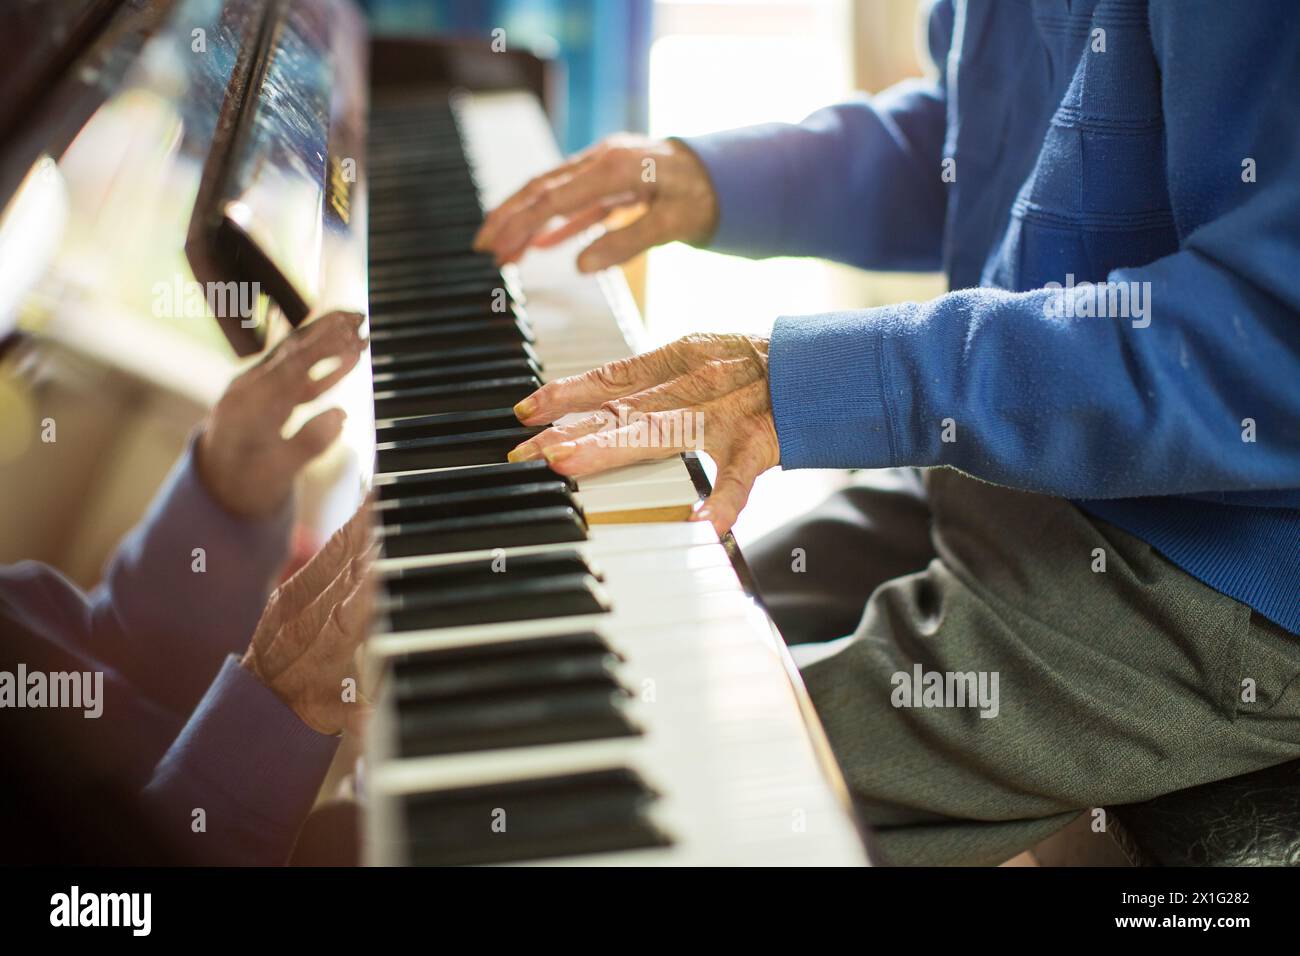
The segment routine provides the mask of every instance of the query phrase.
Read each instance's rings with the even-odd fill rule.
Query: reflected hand
[[[200,478],[217,503],[236,517],[259,518],[272,514],[286,501],[299,470],[331,445],[341,432],[346,414],[336,407],[314,416],[289,438],[282,437],[281,431],[295,407],[318,397],[342,379],[355,366],[366,345],[359,332],[364,316],[336,311],[300,327],[263,358],[232,381],[205,421],[196,446],[196,464]],[[330,358],[339,364],[317,379],[309,375],[315,365]]]
[[[272,594],[241,663],[290,707],[310,728],[327,735],[337,734],[360,716],[358,704],[344,700],[343,682],[346,677],[358,678],[354,664],[355,653],[369,630],[372,599],[369,573],[371,521],[369,505],[364,505],[308,563]]]

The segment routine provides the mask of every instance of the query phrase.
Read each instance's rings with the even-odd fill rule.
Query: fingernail
[[[540,458],[542,454],[535,445],[527,444],[522,444],[508,453],[507,458],[508,462],[517,462],[533,460]]]
[[[690,520],[695,521],[712,521],[712,512],[706,507],[699,507],[692,515]]]
[[[569,458],[577,451],[577,445],[573,442],[564,442],[557,445],[550,446],[542,451],[548,463],[553,465]]]
[[[514,413],[521,422],[537,412],[538,406],[537,402],[533,397],[528,397],[516,404],[513,409]]]

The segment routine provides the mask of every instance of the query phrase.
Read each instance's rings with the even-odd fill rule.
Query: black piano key
[[[371,157],[371,168],[382,173],[399,174],[406,172],[416,173],[449,171],[456,172],[467,170],[471,168],[465,157],[462,144],[453,136],[426,137],[421,141],[411,138],[403,149],[391,149],[376,151]]]
[[[408,143],[422,140],[451,139],[460,141],[459,128],[452,114],[445,110],[439,111],[426,102],[422,104],[418,113],[411,110],[390,112],[388,107],[376,107],[371,113],[369,127],[372,132],[381,131],[380,147],[392,150],[399,150],[406,147]]]
[[[409,188],[400,190],[400,201],[395,196],[393,204],[380,204],[376,210],[376,218],[370,223],[368,235],[372,246],[381,247],[389,255],[401,249],[396,241],[398,233],[410,231],[412,239],[436,226],[443,225],[458,234],[482,222],[485,213],[476,197],[462,194],[473,188],[470,184],[439,185],[437,195],[414,194]],[[474,251],[467,243],[462,249],[440,253],[444,257],[459,257]],[[423,248],[416,244],[407,242],[414,251]],[[412,208],[412,204],[418,204],[418,208]]]
[[[383,208],[374,212],[367,218],[371,237],[380,237],[392,231],[410,228],[427,228],[446,225],[480,224],[483,217],[476,215],[476,207],[466,204],[448,205],[433,197],[409,197],[403,205]]]
[[[425,368],[438,366],[453,367],[463,363],[524,359],[530,362],[534,372],[538,375],[543,367],[530,343],[494,343],[486,345],[462,346],[450,349],[426,350],[377,354],[372,351],[371,360],[372,369],[379,371],[394,371],[418,367]]]
[[[495,261],[491,254],[476,252],[470,249],[458,250],[451,252],[436,252],[426,249],[412,249],[402,253],[390,253],[382,262],[371,256],[370,263],[372,271],[377,271],[381,276],[391,269],[411,267],[422,264],[439,265],[448,268],[466,269],[472,267],[487,269],[497,269]]]
[[[375,198],[374,208],[381,217],[414,203],[420,203],[426,208],[435,208],[438,212],[456,210],[483,215],[472,170],[462,170],[454,172],[427,172],[414,175],[381,175],[378,186],[371,193]],[[380,235],[379,231],[372,226],[370,230],[372,237]]]
[[[375,415],[384,417],[480,410],[516,404],[541,387],[541,380],[533,375],[528,375],[439,385],[406,387],[397,390],[375,391],[374,396]]]
[[[431,237],[412,239],[404,242],[376,243],[371,239],[370,252],[376,262],[387,262],[397,258],[408,258],[416,255],[423,256],[435,255],[454,252],[458,253],[469,249],[470,242],[461,235],[450,235],[443,237]]]
[[[385,239],[384,221],[402,211],[408,210],[411,204],[417,204],[428,213],[430,219],[443,218],[462,223],[484,218],[484,211],[476,194],[476,188],[472,181],[460,180],[449,183],[440,181],[434,185],[435,192],[421,192],[419,183],[403,184],[395,182],[374,193],[376,220],[368,227],[371,240]],[[460,254],[473,251],[468,246]]]
[[[491,487],[505,487],[542,481],[564,481],[572,492],[578,487],[573,479],[558,475],[542,460],[520,461],[438,471],[419,472],[400,475],[378,475],[374,481],[374,487],[380,499],[399,498],[414,495],[476,490]]]
[[[450,304],[458,303],[497,306],[499,312],[514,301],[500,276],[487,280],[462,280],[440,281],[431,276],[426,276],[422,283],[385,292],[371,292],[370,301],[372,313],[393,310],[407,303]]]
[[[493,274],[475,269],[465,272],[456,270],[432,269],[421,266],[406,273],[394,276],[386,280],[377,280],[372,276],[370,295],[372,307],[384,311],[400,307],[403,303],[412,301],[480,303],[485,301],[502,310],[509,304],[525,305],[526,301],[516,282],[500,273]]]
[[[370,130],[376,130],[409,132],[413,136],[455,135],[459,140],[459,125],[448,103],[440,98],[431,98],[427,95],[401,102],[386,98],[384,102],[374,104],[370,118]],[[385,139],[389,144],[395,141]]]
[[[381,131],[381,142],[373,144],[369,152],[369,159],[372,166],[387,168],[400,165],[410,159],[431,155],[454,155],[464,161],[463,147],[458,137],[447,131],[424,130],[410,126],[404,127],[381,123],[371,129]]]
[[[521,426],[510,407],[493,409],[421,415],[377,420],[376,426],[378,470],[384,472],[486,464],[502,462],[514,447],[544,430],[543,426]]]
[[[370,294],[372,306],[383,310],[397,304],[397,295],[408,299],[422,295],[441,301],[448,299],[459,300],[462,295],[470,301],[482,301],[473,297],[478,294],[501,309],[503,302],[502,289],[504,293],[504,303],[526,304],[526,299],[514,279],[499,272],[490,273],[475,266],[465,271],[444,268],[430,269],[422,265],[407,272],[381,280],[372,275]],[[477,287],[478,292],[472,291],[472,287]]]
[[[393,527],[409,523],[486,514],[496,514],[553,507],[578,507],[565,482],[556,481],[438,494],[427,494],[379,501],[375,507],[376,514],[385,526]]]
[[[380,442],[420,437],[447,436],[511,428],[520,425],[511,407],[507,406],[491,409],[457,413],[428,414],[376,420],[376,435]]]
[[[435,256],[414,255],[393,258],[382,264],[371,262],[369,274],[373,291],[380,292],[391,286],[414,281],[427,282],[458,281],[478,278],[483,281],[496,281],[496,277],[502,275],[493,262],[484,262],[463,255],[449,256]]]
[[[396,701],[400,753],[405,757],[544,745],[635,735],[638,731],[621,710],[621,703],[631,696],[605,675],[593,680],[525,688],[510,688],[497,693],[481,693],[471,698]]]
[[[444,178],[460,178],[470,171],[461,154],[449,145],[426,144],[426,148],[418,153],[401,155],[391,153],[378,158],[378,163],[372,160],[371,169],[372,179],[386,180],[399,179],[418,181],[440,181]]]
[[[369,271],[373,288],[382,291],[391,282],[406,281],[413,275],[436,280],[458,278],[489,278],[501,273],[493,260],[483,261],[475,254],[463,252],[451,254],[431,254],[416,250],[408,250],[403,253],[392,253],[382,262],[371,259]]]
[[[371,178],[378,181],[373,193],[376,197],[376,204],[380,211],[390,208],[394,208],[412,198],[427,200],[448,206],[460,204],[470,208],[478,205],[478,198],[473,169],[463,166],[429,164],[422,168],[410,167],[377,170]]]
[[[372,112],[369,127],[372,132],[379,131],[378,144],[372,147],[372,153],[382,149],[393,153],[409,150],[416,144],[424,145],[436,141],[460,143],[459,127],[449,113],[444,116],[435,115],[426,109],[421,115]]]
[[[369,224],[369,236],[372,247],[396,246],[431,239],[472,234],[484,218],[478,200],[447,193],[448,185],[440,181],[437,185],[440,193],[436,196],[406,195],[402,206],[380,207],[377,218]],[[418,207],[412,208],[411,203],[418,203]],[[455,189],[460,190],[464,185],[457,185]],[[467,243],[466,250],[471,248]]]
[[[415,794],[405,797],[404,810],[411,863],[417,865],[457,865],[503,863],[667,846],[672,842],[648,819],[648,813],[657,795],[631,769],[612,769]]]
[[[431,295],[381,306],[371,303],[371,326],[373,331],[407,328],[417,325],[424,327],[490,322],[504,323],[511,321],[531,336],[532,329],[523,312],[513,303],[503,297],[498,308],[490,292],[481,296],[449,297],[441,299]]]
[[[389,171],[372,169],[370,194],[375,196],[381,213],[385,208],[395,208],[397,203],[415,196],[435,200],[447,207],[455,205],[470,210],[481,209],[477,196],[477,186],[472,171],[466,168],[438,167],[431,165],[421,169],[414,168]]]
[[[371,149],[371,164],[394,168],[432,158],[439,160],[454,161],[463,166],[473,166],[465,154],[463,142],[455,128],[442,127],[425,129],[409,126],[388,125],[379,127],[383,132],[380,143]]]
[[[446,667],[454,667],[463,663],[506,658],[533,648],[556,652],[580,652],[592,650],[613,654],[605,639],[594,631],[576,631],[559,634],[429,649],[407,652],[392,658],[394,670],[406,667],[437,670]]]
[[[504,574],[513,580],[579,575],[589,575],[599,580],[600,575],[592,569],[581,553],[573,548],[549,552],[516,554],[503,559],[496,557],[399,568],[382,572],[381,581],[385,595],[417,593],[434,589],[493,584],[504,580]]]
[[[402,631],[607,613],[608,605],[598,584],[591,575],[575,574],[532,579],[508,580],[487,584],[403,594],[387,594],[378,598],[378,610],[387,616],[394,631]]]
[[[483,216],[477,206],[458,206],[454,207],[442,207],[435,210],[408,210],[402,218],[395,215],[381,216],[370,224],[370,248],[377,252],[386,251],[390,248],[421,248],[424,241],[431,238],[458,236],[464,238],[466,250],[471,248],[472,237],[483,222]]]
[[[498,272],[492,272],[477,264],[445,263],[430,266],[420,261],[403,267],[394,266],[384,273],[370,272],[370,290],[372,299],[382,306],[390,302],[388,293],[401,294],[438,289],[445,286],[472,282],[491,288],[504,288],[511,301],[521,301],[518,289]]]
[[[378,532],[385,556],[400,557],[536,545],[578,542],[587,539],[587,524],[581,512],[571,505],[556,505],[526,510],[413,521],[384,527]]]
[[[439,248],[447,246],[453,241],[458,242],[458,248],[471,249],[472,239],[482,221],[476,206],[467,205],[454,216],[448,217],[449,221],[398,226],[380,231],[372,230],[370,234],[370,248],[380,254],[389,249],[424,248],[428,247]]]
[[[444,468],[505,462],[507,455],[519,444],[540,433],[543,427],[521,427],[452,435],[379,442],[376,447],[377,467],[380,473],[423,469]]]
[[[399,392],[405,389],[489,380],[498,378],[537,377],[541,371],[533,364],[524,358],[458,363],[453,365],[432,363],[424,366],[377,371],[372,375],[376,395],[382,392]]]
[[[453,141],[459,144],[461,140],[457,123],[450,114],[439,115],[426,107],[422,113],[392,113],[372,111],[368,127],[379,145],[371,149],[386,149],[392,152],[397,152],[417,144],[440,141],[444,142]]]
[[[491,653],[453,659],[441,658],[394,662],[391,680],[392,693],[395,700],[414,704],[453,700],[475,700],[490,694],[522,693],[549,687],[579,684],[603,684],[612,688],[618,686],[615,674],[620,659],[602,643],[589,647],[557,646],[540,640],[508,642],[516,647],[507,653],[493,644],[475,645],[475,649],[492,648]]]
[[[494,284],[505,279],[502,273],[491,260],[486,262],[476,257],[455,256],[442,258],[432,262],[423,258],[407,261],[398,261],[382,267],[374,266],[369,271],[370,283],[372,292],[413,283],[432,283],[458,281],[480,281]]]
[[[440,700],[473,697],[490,693],[515,693],[558,685],[608,681],[612,683],[616,661],[607,651],[561,654],[521,654],[516,657],[416,672],[398,670],[394,675],[394,695],[397,700]]]
[[[495,315],[472,320],[429,324],[404,323],[372,329],[369,340],[372,351],[387,354],[404,351],[421,351],[480,346],[488,344],[533,344],[533,333],[513,316],[506,317]]]
[[[451,131],[422,136],[412,130],[402,132],[403,141],[388,148],[382,146],[371,153],[371,165],[389,169],[422,169],[430,166],[439,167],[464,168],[469,165],[461,140]]]

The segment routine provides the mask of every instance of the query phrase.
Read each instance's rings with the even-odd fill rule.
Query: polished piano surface
[[[165,214],[135,231],[167,253],[154,273],[168,277],[183,257],[187,279],[256,284],[259,306],[250,314],[215,316],[236,352],[255,355],[295,324],[337,308],[359,308],[369,315],[370,357],[325,400],[344,404],[350,417],[323,512],[328,530],[372,494],[378,547],[376,620],[365,654],[363,688],[373,704],[361,772],[365,862],[382,865],[521,863],[632,864],[864,864],[868,859],[835,764],[789,655],[754,597],[734,541],[686,519],[708,484],[693,454],[576,480],[560,477],[542,462],[506,463],[506,452],[537,429],[520,426],[510,407],[543,382],[643,350],[641,321],[620,270],[581,276],[573,264],[581,237],[502,269],[469,247],[484,211],[560,158],[544,108],[552,84],[543,62],[524,53],[497,54],[472,42],[368,36],[350,0],[180,0],[175,4],[123,3],[111,22],[136,61],[114,69],[110,46],[90,46],[101,72],[81,75],[84,128],[55,147],[26,150],[24,163],[60,163],[74,201],[88,176],[77,142],[106,142],[143,115],[170,139]],[[191,53],[194,24],[207,24],[216,55],[195,62]],[[81,198],[69,214],[102,236]],[[42,328],[56,335],[61,322],[48,314]],[[20,162],[14,182],[33,183]]]

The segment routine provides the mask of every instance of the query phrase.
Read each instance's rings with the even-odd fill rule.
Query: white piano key
[[[700,497],[692,482],[675,480],[671,481],[580,490],[576,498],[589,516],[626,512],[644,509],[685,508],[693,506]]]

